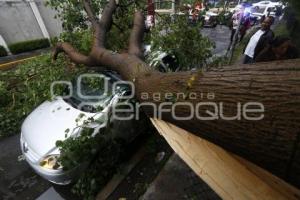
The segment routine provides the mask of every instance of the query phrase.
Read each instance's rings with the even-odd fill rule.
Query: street
[[[23,160],[18,161],[18,158],[21,154],[20,146],[19,141],[19,134],[6,138],[0,141],[0,177],[0,199],[6,200],[11,199],[24,199],[28,200],[37,198],[44,191],[52,185],[43,179],[33,172],[27,163]]]
[[[220,25],[215,28],[203,28],[201,31],[201,32],[203,36],[207,36],[211,41],[215,42],[216,47],[213,51],[213,54],[216,56],[224,56],[226,53],[226,51],[230,43],[230,38],[231,30],[226,26]]]

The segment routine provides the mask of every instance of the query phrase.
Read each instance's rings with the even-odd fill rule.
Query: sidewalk
[[[44,48],[46,49],[41,49],[33,51],[21,53],[21,54],[5,56],[6,57],[0,57],[0,70],[7,70],[11,69],[15,67],[19,64],[27,60],[29,60],[36,57],[37,56],[41,55],[42,53],[46,53],[50,51],[52,49],[50,48]]]
[[[186,199],[216,200],[220,200],[220,197],[203,181],[180,159],[178,155],[174,153],[170,158],[164,167],[160,172],[156,178],[151,184],[148,188],[144,195],[139,199],[144,200],[159,200],[174,199],[182,200]]]
[[[43,53],[49,52],[52,49],[50,48],[46,48],[44,49],[40,49],[28,52],[26,52],[14,55],[9,55],[4,57],[0,57],[0,65],[19,60],[24,59],[35,56],[39,55]]]

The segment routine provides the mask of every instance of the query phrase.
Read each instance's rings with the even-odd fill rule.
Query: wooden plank
[[[239,200],[250,199],[272,200],[277,199],[286,199],[293,200],[300,199],[300,191],[292,186],[255,165],[239,157],[228,152],[221,148],[178,127],[164,121],[151,118],[152,122],[159,132],[167,141],[174,150],[193,170],[202,179],[223,199],[235,199]]]

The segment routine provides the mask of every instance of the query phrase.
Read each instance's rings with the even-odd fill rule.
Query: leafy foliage
[[[103,187],[118,169],[117,165],[120,161],[121,147],[120,143],[112,139],[111,134],[111,128],[102,129],[101,133],[99,133],[93,136],[95,130],[90,128],[85,127],[81,127],[80,134],[75,136],[72,136],[63,141],[57,141],[55,145],[59,148],[61,153],[59,159],[60,164],[63,166],[63,170],[68,170],[76,168],[84,165],[88,165],[88,169],[79,177],[79,179],[73,187],[71,191],[84,199],[93,199],[101,187]],[[66,130],[67,133],[70,130]]]
[[[5,48],[4,47],[0,45],[0,57],[2,57],[7,56],[7,52]]]
[[[229,26],[231,22],[232,15],[233,14],[227,11],[223,10],[219,13],[218,17],[218,21],[220,24]]]
[[[48,0],[47,2],[46,0],[46,5],[51,7],[52,8],[57,11],[58,14],[55,17],[60,19],[62,22],[64,30],[70,32],[76,31],[81,29],[83,30],[87,28],[88,28],[88,22],[87,24],[88,19],[84,12],[82,1],[74,0]],[[96,15],[98,16],[103,7],[107,2],[106,0],[93,0],[92,3],[92,8],[93,8]]]
[[[87,28],[88,29],[80,29],[76,31],[72,32],[62,32],[59,37],[60,38],[53,38],[51,42],[54,46],[57,42],[61,41],[62,42],[68,42],[72,44],[77,50],[86,55],[90,52],[92,45],[93,38],[91,29]]]
[[[35,39],[37,40],[32,40],[20,42],[14,43],[9,45],[9,47],[10,51],[14,54],[16,54],[20,53],[34,50],[44,48],[50,47],[50,43],[48,39]]]
[[[72,192],[80,196],[84,199],[90,200],[95,199],[96,195],[99,191],[109,180],[118,170],[118,164],[120,161],[119,157],[121,152],[120,145],[114,141],[106,144],[105,148],[102,148],[97,157],[89,167],[88,171],[84,172],[76,183],[72,188]]]
[[[188,25],[186,16],[184,17],[178,17],[173,21],[170,16],[164,16],[158,20],[160,21],[146,39],[153,44],[152,49],[154,51],[163,51],[171,54],[175,54],[180,62],[180,66],[184,69],[189,69],[193,67],[199,67],[205,64],[207,58],[211,57],[213,45],[207,37],[203,37],[200,33],[200,26],[192,26]],[[65,31],[60,37],[59,40],[68,42],[77,48],[80,52],[85,53],[89,52],[92,42],[91,30],[87,28],[89,23],[85,13],[81,2],[77,1],[69,1],[65,0],[61,1],[57,0],[48,0],[48,4],[60,13],[56,16],[63,20]],[[134,1],[120,0],[118,7],[113,17],[113,24],[110,31],[107,35],[106,40],[106,47],[113,51],[126,51],[128,44],[128,40],[133,24],[133,17],[136,9],[144,9],[147,1]],[[92,1],[93,12],[98,16],[103,9],[107,2],[106,0],[96,0]],[[167,34],[160,34],[164,32]]]
[[[58,13],[56,17],[58,17],[62,20],[63,24],[64,31],[59,38],[60,41],[69,42],[81,52],[84,53],[88,53],[91,47],[92,35],[92,31],[88,29],[90,24],[86,15],[81,1],[73,0],[48,0],[47,5],[55,9]],[[117,9],[113,17],[113,24],[110,31],[107,35],[106,46],[109,49],[113,51],[118,51],[126,49],[131,29],[133,26],[133,15],[136,8],[142,10],[147,2],[135,0],[130,1],[126,0],[119,0],[119,4]],[[106,0],[92,0],[92,6],[93,10],[96,16],[100,14],[107,2]]]
[[[196,25],[192,26],[187,23],[187,16],[178,16],[174,19],[170,16],[161,16],[160,23],[157,24],[151,33],[151,38],[152,50],[157,51],[161,51],[165,52],[169,54],[174,54],[178,58],[181,69],[190,69],[196,67],[201,67],[205,65],[207,59],[212,56],[212,49],[215,45],[206,37],[202,36],[200,32],[200,28],[201,24]]]
[[[0,138],[9,135],[19,133],[20,126],[23,120],[33,109],[44,101],[50,98],[50,86],[53,81],[62,80],[70,80],[83,70],[82,68],[74,69],[75,68],[69,69],[70,63],[61,57],[54,63],[51,62],[50,54],[46,54],[38,57],[19,65],[16,70],[4,71],[0,73],[0,113]]]
[[[91,159],[91,157],[94,157],[97,152],[99,147],[103,146],[105,140],[101,137],[98,134],[98,137],[92,137],[92,135],[94,131],[94,129],[88,128],[81,128],[80,135],[77,137],[70,137],[63,141],[58,141],[56,142],[56,146],[60,149],[61,153],[59,160],[62,165],[64,170],[69,170],[79,166],[81,164],[82,164]]]

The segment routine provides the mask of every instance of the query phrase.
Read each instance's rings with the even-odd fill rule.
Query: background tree
[[[200,32],[201,26],[201,22],[195,25],[191,25],[187,23],[188,19],[188,15],[178,16],[174,16],[166,15],[164,16],[160,16],[159,21],[153,29],[151,30],[150,35],[151,40],[152,50],[157,51],[162,51],[176,56],[179,62],[180,68],[185,70],[197,67],[199,68],[205,66],[208,58],[212,57],[212,49],[214,48],[214,44],[206,36],[202,36]]]
[[[62,20],[63,28],[63,32],[58,39],[59,41],[68,42],[78,49],[81,53],[87,54],[91,50],[92,44],[92,32],[90,28],[90,21],[84,10],[82,2],[77,0],[48,0],[46,4],[57,11],[58,14],[55,16]],[[112,23],[110,29],[111,30],[107,36],[105,42],[110,49],[114,51],[118,51],[123,50],[127,48],[127,38],[128,38],[133,25],[133,16],[136,9],[144,11],[146,8],[146,1],[132,0],[119,0],[118,6],[113,17]],[[93,13],[95,13],[95,18],[99,18],[103,9],[107,2],[107,0],[92,0],[91,3],[91,8]],[[57,40],[53,41],[57,43]]]

